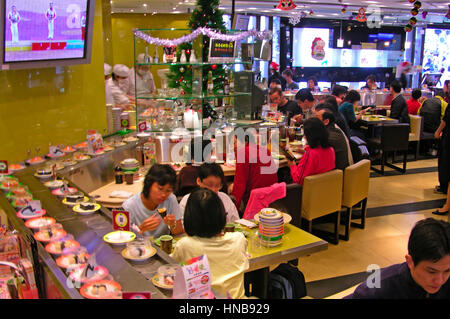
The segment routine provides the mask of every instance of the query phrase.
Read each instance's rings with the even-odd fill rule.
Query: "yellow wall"
[[[104,59],[102,29],[102,10],[101,1],[96,1],[91,64],[52,68],[21,70],[0,71],[0,134],[1,138],[0,151],[0,159],[6,159],[11,163],[27,159],[27,150],[32,150],[32,156],[36,155],[36,147],[41,147],[41,154],[47,154],[49,143],[69,145],[86,140],[86,133],[88,129],[95,129],[102,133],[106,132],[106,117],[104,87],[103,66]]]
[[[131,68],[134,64],[134,44],[133,29],[165,29],[169,28],[182,29],[188,29],[188,22],[191,14],[157,14],[153,15],[149,14],[145,16],[142,14],[112,14],[112,21],[113,55],[114,64],[125,64]],[[183,32],[161,31],[150,34],[154,37],[163,38],[177,38],[189,33],[190,31]],[[156,71],[164,66],[152,66],[151,71],[154,77],[156,86],[159,87],[160,83]],[[154,54],[154,46],[149,44],[149,53],[153,58]],[[160,46],[158,49],[160,59],[162,62],[162,49]],[[144,53],[143,49],[139,49],[137,53]],[[140,48],[144,48],[143,43]]]

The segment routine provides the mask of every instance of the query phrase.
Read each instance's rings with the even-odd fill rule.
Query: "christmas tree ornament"
[[[414,7],[418,9],[420,9],[422,5],[423,4],[419,1],[415,1],[417,2],[414,2]]]
[[[411,3],[414,3],[416,1],[414,0],[407,0]]]
[[[186,49],[186,54],[188,55],[192,54],[191,53],[190,49]]]
[[[419,12],[420,11],[416,8],[414,8],[411,10],[411,14],[414,16],[416,16]]]
[[[450,19],[450,3],[448,6],[448,10],[445,16],[447,19]]]
[[[217,69],[217,65],[215,64],[214,63],[211,67],[212,70],[216,70]]]
[[[427,15],[428,15],[428,11],[423,11],[422,14],[422,18],[425,19],[426,19]]]
[[[342,9],[341,8],[341,13],[344,14],[346,13],[347,5],[344,5]]]
[[[179,69],[180,73],[184,73],[185,72],[185,68],[184,67],[180,67]]]
[[[411,24],[407,24],[404,29],[406,32],[410,32],[412,29],[412,25]]]
[[[409,20],[409,24],[413,25],[413,26],[417,23],[417,19],[415,17],[411,17]]]
[[[295,2],[294,4],[293,0],[280,0],[280,2],[276,8],[279,9],[284,10],[282,11],[287,11],[295,9],[296,7]]]
[[[358,11],[358,14],[355,19],[360,22],[364,22],[367,21],[367,18],[365,14],[366,11],[365,10],[362,6]]]
[[[314,12],[312,9],[309,13],[310,17],[311,16],[315,13]]]

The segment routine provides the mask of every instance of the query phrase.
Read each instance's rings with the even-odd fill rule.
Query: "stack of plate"
[[[281,244],[282,237],[284,233],[284,218],[282,213],[276,210],[264,210],[259,213],[259,227],[258,236],[264,246],[271,247],[277,246]]]
[[[139,163],[136,159],[132,158],[130,158],[122,161],[120,164],[121,167],[123,172],[132,172],[136,173],[139,169]]]

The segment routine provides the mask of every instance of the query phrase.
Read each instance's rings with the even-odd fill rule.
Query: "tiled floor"
[[[410,231],[417,221],[429,217],[448,220],[448,216],[437,216],[430,213],[435,209],[409,211],[407,206],[403,213],[390,214],[389,206],[393,205],[425,202],[425,201],[446,199],[444,195],[434,193],[433,189],[437,183],[437,171],[432,173],[426,173],[408,174],[395,176],[371,178],[370,183],[368,203],[368,208],[374,208],[386,205],[386,215],[366,218],[366,229],[351,228],[350,241],[341,240],[338,245],[329,244],[328,250],[299,259],[299,269],[304,273],[307,283],[356,273],[366,272],[369,265],[374,264],[384,267],[405,261],[404,257],[407,252],[407,244]],[[426,167],[437,167],[437,159],[408,162],[407,169],[412,169]],[[348,289],[343,286],[341,290]]]

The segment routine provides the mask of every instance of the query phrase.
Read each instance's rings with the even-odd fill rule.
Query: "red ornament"
[[[407,0],[411,3],[415,2],[415,0]]]
[[[216,70],[217,69],[217,65],[215,64],[214,63],[211,67],[212,70]]]
[[[190,49],[187,49],[186,52],[186,54],[190,55],[191,52]]]
[[[294,0],[280,0],[280,2],[277,6],[276,8],[281,10],[286,11],[292,10],[296,8],[296,6],[293,1]]]
[[[181,95],[185,95],[187,93],[185,91],[181,91]]]
[[[411,10],[411,14],[414,16],[416,16],[419,12],[420,11],[416,8],[414,8]]]

